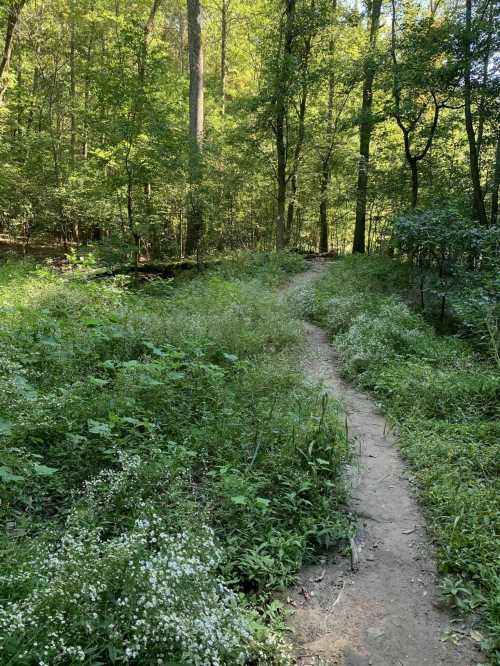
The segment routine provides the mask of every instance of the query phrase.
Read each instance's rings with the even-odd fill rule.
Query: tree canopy
[[[184,3],[177,0],[45,0],[10,0],[0,11],[0,28],[4,43],[0,74],[0,233],[27,243],[39,237],[68,246],[97,240],[118,241],[137,257],[178,256],[238,248],[294,247],[344,252],[355,238],[354,251],[371,251],[390,242],[394,212],[451,200],[481,225],[495,224],[498,214],[499,148],[498,12],[493,0],[424,3],[408,0],[354,5],[333,0],[210,0]]]

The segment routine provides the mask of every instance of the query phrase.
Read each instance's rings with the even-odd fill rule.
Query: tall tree
[[[191,255],[198,251],[203,232],[203,206],[201,189],[203,178],[203,166],[202,157],[204,134],[204,59],[202,41],[202,21],[200,0],[187,0],[190,79],[189,94],[190,136],[189,168],[190,182],[190,189],[188,201],[186,247],[186,254]]]
[[[487,218],[481,181],[479,162],[479,154],[473,120],[472,103],[472,83],[471,79],[472,65],[472,41],[473,37],[472,14],[472,0],[465,0],[465,29],[463,38],[464,52],[464,106],[465,124],[469,148],[469,165],[473,190],[473,194],[474,212],[480,224],[487,225]]]
[[[225,114],[226,96],[227,57],[228,45],[229,15],[231,0],[222,0],[220,9],[221,13],[221,43],[220,47],[221,51],[220,56],[220,78],[221,108],[222,114]]]
[[[437,20],[435,14],[421,16],[413,7],[402,4],[401,37],[397,40],[396,0],[392,0],[391,39],[390,49],[392,65],[392,91],[393,103],[392,114],[403,136],[404,153],[411,177],[411,191],[410,204],[412,209],[417,207],[420,186],[419,165],[428,155],[435,140],[441,111],[448,106],[448,98],[453,95],[457,82],[457,71],[453,64],[448,64],[449,54],[446,50],[450,27],[445,20]]]
[[[496,142],[495,159],[491,205],[491,224],[496,225],[498,221],[499,195],[500,183],[500,130],[497,130]]]
[[[288,204],[285,235],[285,244],[289,243],[292,233],[296,208],[298,187],[298,177],[304,144],[306,127],[306,115],[308,102],[309,88],[309,65],[311,57],[313,35],[315,28],[311,25],[306,27],[300,54],[300,71],[296,73],[300,77],[301,85],[298,113],[298,124],[297,135],[290,172],[287,177],[287,180],[290,184],[290,195]],[[308,23],[312,23],[315,9],[315,2],[312,0],[309,10],[310,15]]]
[[[4,46],[2,57],[0,61],[0,104],[2,104],[4,96],[8,86],[8,76],[14,43],[16,28],[17,28],[22,10],[27,0],[12,0],[8,10],[7,23]]]
[[[332,158],[334,143],[334,118],[333,120],[335,79],[334,61],[335,43],[333,34],[330,34],[328,41],[328,95],[326,117],[326,130],[325,145],[320,157],[320,197],[319,220],[319,251],[322,253],[327,253],[329,249],[328,201],[328,189],[330,184],[332,171]],[[336,22],[337,0],[332,0],[331,11],[331,30]]]
[[[371,0],[369,4],[369,31],[368,52],[364,60],[363,77],[364,75],[361,112],[359,131],[359,150],[360,156],[358,166],[356,206],[356,215],[353,245],[353,253],[365,253],[365,240],[367,197],[369,177],[370,146],[373,127],[372,107],[373,103],[373,85],[377,67],[376,50],[376,45],[380,19],[382,0]]]
[[[277,82],[275,93],[275,134],[277,165],[277,204],[276,243],[277,249],[283,249],[286,245],[286,222],[285,215],[287,191],[287,169],[288,155],[286,129],[290,94],[289,86],[293,70],[293,47],[295,35],[296,0],[284,0],[285,5],[282,46],[278,55],[279,60]]]

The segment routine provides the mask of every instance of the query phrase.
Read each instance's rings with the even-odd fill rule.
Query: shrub
[[[243,664],[249,655],[251,640],[250,627],[236,596],[225,586],[216,573],[221,557],[210,531],[201,529],[199,535],[172,532],[168,518],[149,513],[143,505],[144,517],[136,521],[133,529],[110,540],[103,540],[98,530],[67,533],[59,543],[45,548],[13,574],[2,577],[2,587],[11,599],[24,595],[0,607],[0,654],[3,660],[14,660],[18,664],[44,663],[63,664],[104,659],[106,663],[166,663],[173,658],[197,665]]]

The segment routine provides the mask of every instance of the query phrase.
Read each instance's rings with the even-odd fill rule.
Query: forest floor
[[[289,591],[287,601],[294,610],[290,623],[295,634],[298,663],[304,666],[335,664],[347,666],[436,666],[440,664],[467,666],[481,662],[481,656],[471,641],[457,641],[449,615],[440,605],[435,590],[436,565],[424,518],[416,500],[407,472],[396,447],[396,439],[376,405],[369,397],[342,380],[334,348],[321,328],[306,322],[305,374],[310,382],[322,384],[327,392],[343,403],[350,436],[356,447],[357,463],[352,469],[353,496],[351,510],[359,521],[355,539],[358,562],[353,568],[351,558],[336,556],[303,570],[296,586]],[[324,273],[329,264],[318,262],[307,272],[296,277],[287,289],[289,294],[302,289]]]

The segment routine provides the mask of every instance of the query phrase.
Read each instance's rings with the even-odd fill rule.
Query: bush
[[[216,575],[222,553],[215,546],[211,531],[200,529],[200,535],[186,533],[168,534],[171,529],[169,518],[150,513],[143,506],[144,517],[136,521],[132,529],[110,540],[102,540],[99,530],[68,533],[54,546],[42,549],[13,574],[1,577],[3,590],[12,600],[0,608],[0,654],[5,661],[14,660],[16,664],[63,664],[83,662],[128,663],[132,661],[148,664],[166,663],[173,659],[197,665],[244,664],[250,653],[252,635],[249,623],[237,598]]]
[[[386,363],[405,360],[415,357],[433,363],[440,363],[443,359],[444,346],[430,335],[430,328],[421,317],[411,312],[407,306],[398,299],[392,297],[378,300],[378,312],[364,312],[355,317],[348,330],[337,337],[337,344],[343,369],[349,377],[353,377],[368,370],[364,383],[371,383],[370,371],[373,367],[376,373]]]
[[[464,333],[473,340],[479,350],[493,360],[500,368],[500,231],[497,227],[487,228],[478,227],[477,223],[465,218],[452,207],[414,211],[396,219],[394,228],[399,250],[412,266],[415,296],[423,312],[432,319],[437,320],[442,328],[447,327]]]

